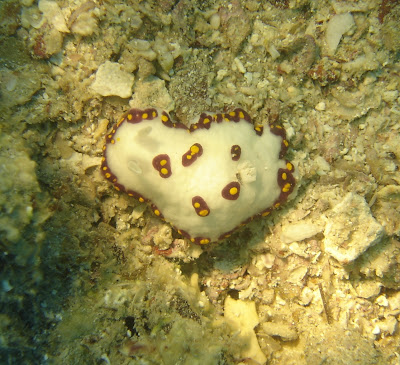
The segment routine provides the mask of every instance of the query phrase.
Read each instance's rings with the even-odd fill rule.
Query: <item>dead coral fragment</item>
[[[298,335],[296,329],[292,326],[288,324],[282,323],[266,322],[262,324],[262,329],[264,333],[270,336],[274,337],[278,337],[284,341],[293,341],[297,339]]]
[[[341,263],[348,264],[356,259],[370,247],[380,242],[384,234],[384,229],[372,216],[369,208],[364,198],[354,193],[348,193],[345,197],[332,211],[324,232],[325,238],[324,242],[325,246],[325,251]]]
[[[68,21],[68,27],[71,28],[71,27],[80,16],[80,15],[93,9],[97,6],[96,5],[93,1],[87,1],[87,2],[83,4],[78,8],[74,11],[72,13]]]
[[[69,33],[69,30],[66,24],[64,16],[59,6],[56,1],[40,0],[38,4],[39,9],[43,14],[43,15],[49,24],[60,32]]]
[[[235,54],[240,47],[242,43],[251,32],[251,23],[247,14],[241,6],[239,1],[235,0],[230,3],[228,7],[221,7],[219,10],[219,14],[221,23],[221,27],[222,33],[226,38],[226,42]]]
[[[254,360],[263,365],[267,360],[259,345],[254,329],[259,323],[259,318],[256,309],[255,302],[249,301],[235,300],[228,296],[225,301],[224,316],[232,325],[233,327],[238,329],[243,342],[247,345],[246,349],[242,350],[241,356]]]
[[[114,95],[123,98],[129,98],[132,94],[132,87],[134,80],[134,76],[131,74],[121,69],[121,65],[114,62],[106,61],[104,64],[100,65],[96,73],[96,78],[92,85],[92,90],[102,96],[110,96]]]
[[[93,14],[92,10],[96,8],[96,4],[92,1],[88,1],[83,4],[72,13],[68,21],[68,26],[74,34],[78,34],[82,36],[90,36],[96,31],[97,27],[97,21]]]
[[[353,28],[355,24],[353,17],[351,13],[344,13],[335,15],[329,20],[326,31],[326,40],[328,53],[331,55],[334,55],[341,40],[343,35]]]
[[[294,41],[288,46],[278,51],[281,53],[283,59],[289,59],[293,67],[295,73],[302,74],[306,73],[311,67],[315,61],[318,53],[318,49],[314,38],[310,35],[305,35],[305,37],[299,38]]]
[[[56,29],[52,27],[47,23],[46,23],[38,30],[37,35],[33,37],[33,41],[31,45],[32,49],[32,57],[42,59],[47,59],[51,57],[51,56],[60,52],[62,48],[63,42],[63,34]]]

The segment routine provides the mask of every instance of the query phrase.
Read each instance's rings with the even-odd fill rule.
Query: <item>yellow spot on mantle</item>
[[[231,189],[230,187],[229,193],[232,195],[236,195],[238,193],[238,189],[236,187],[232,187]]]
[[[285,193],[289,191],[291,186],[290,182],[289,184],[288,182],[287,185],[286,183],[282,189],[282,192],[286,192]]]
[[[199,147],[195,145],[192,145],[190,149],[192,154],[195,154],[199,152]]]

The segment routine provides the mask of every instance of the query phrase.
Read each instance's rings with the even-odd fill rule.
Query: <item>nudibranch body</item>
[[[198,121],[189,127],[172,121],[166,112],[155,109],[131,109],[118,122],[106,137],[101,168],[102,172],[118,191],[123,191],[139,200],[150,204],[154,213],[168,222],[182,235],[199,244],[205,244],[228,237],[235,228],[247,222],[257,215],[267,215],[285,201],[295,186],[294,167],[290,162],[283,159],[288,145],[284,129],[280,126],[272,125],[265,127],[253,124],[249,115],[240,108],[228,113],[202,113]]]

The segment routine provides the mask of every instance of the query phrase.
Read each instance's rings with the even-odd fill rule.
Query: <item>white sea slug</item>
[[[250,116],[240,108],[228,113],[202,113],[197,122],[187,127],[183,124],[173,122],[165,111],[151,108],[143,110],[132,109],[123,116],[106,137],[101,168],[103,175],[111,182],[118,191],[123,191],[143,202],[148,202],[156,215],[168,222],[181,234],[195,243],[206,244],[223,239],[229,236],[235,228],[249,221],[257,215],[267,216],[274,208],[279,207],[293,190],[295,183],[293,164],[283,158],[288,146],[284,129],[276,124],[265,128],[261,125],[253,125]]]

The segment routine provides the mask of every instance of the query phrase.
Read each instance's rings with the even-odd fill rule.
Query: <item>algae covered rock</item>
[[[0,168],[2,179],[0,186],[0,206],[3,213],[0,216],[0,238],[14,244],[20,239],[23,228],[31,222],[33,215],[33,201],[34,195],[40,191],[39,185],[36,178],[35,168],[36,166],[35,162],[31,160],[26,150],[22,144],[18,143],[9,135],[2,135],[0,138]]]

